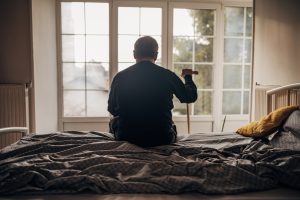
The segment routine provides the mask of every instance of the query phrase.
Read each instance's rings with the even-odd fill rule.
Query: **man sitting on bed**
[[[158,44],[154,38],[147,36],[138,39],[135,43],[133,52],[136,63],[128,68],[116,74],[112,83],[108,103],[108,110],[114,117],[110,123],[110,130],[114,135],[116,140],[125,140],[131,143],[141,146],[146,147],[170,144],[176,141],[176,129],[173,123],[171,110],[173,109],[173,101],[172,103],[173,93],[179,99],[181,103],[188,103],[195,102],[197,98],[197,89],[192,79],[192,75],[193,71],[189,69],[182,70],[182,75],[185,80],[185,85],[176,74],[166,69],[155,64],[158,53]]]

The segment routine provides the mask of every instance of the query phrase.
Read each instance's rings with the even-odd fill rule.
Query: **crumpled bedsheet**
[[[114,141],[112,135],[108,133],[92,132],[66,132],[41,135],[28,135],[16,143],[0,151],[0,195],[31,194],[54,194],[88,192],[105,194],[112,193],[168,193],[175,194],[187,192],[197,192],[205,194],[231,194],[252,191],[264,190],[274,188],[282,184],[289,187],[300,189],[300,149],[277,148],[263,142],[240,136],[234,133],[205,133],[193,134],[181,139],[176,144],[155,147],[146,149],[123,141]]]

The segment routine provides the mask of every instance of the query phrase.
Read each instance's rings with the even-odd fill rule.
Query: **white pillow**
[[[300,110],[296,110],[292,112],[285,122],[282,127],[284,131],[290,131],[294,133],[298,133],[300,136]]]

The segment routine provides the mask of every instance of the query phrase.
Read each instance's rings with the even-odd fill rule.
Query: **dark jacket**
[[[169,132],[173,122],[171,110],[173,109],[173,101],[172,103],[173,94],[183,103],[190,103],[196,101],[197,97],[197,89],[190,75],[185,76],[185,85],[177,75],[169,70],[159,66],[149,61],[142,61],[118,73],[114,78],[111,87],[108,103],[108,110],[114,117],[119,116],[119,124],[118,124],[122,137],[121,138],[126,140],[126,137],[140,137],[147,138],[147,136],[153,138],[154,136],[158,140]]]

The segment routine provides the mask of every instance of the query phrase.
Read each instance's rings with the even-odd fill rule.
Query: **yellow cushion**
[[[238,129],[236,132],[241,135],[249,137],[262,137],[267,136],[274,132],[283,122],[292,112],[300,108],[298,107],[300,106],[289,106],[281,108],[280,108],[270,113],[259,121],[255,121],[248,124]]]

